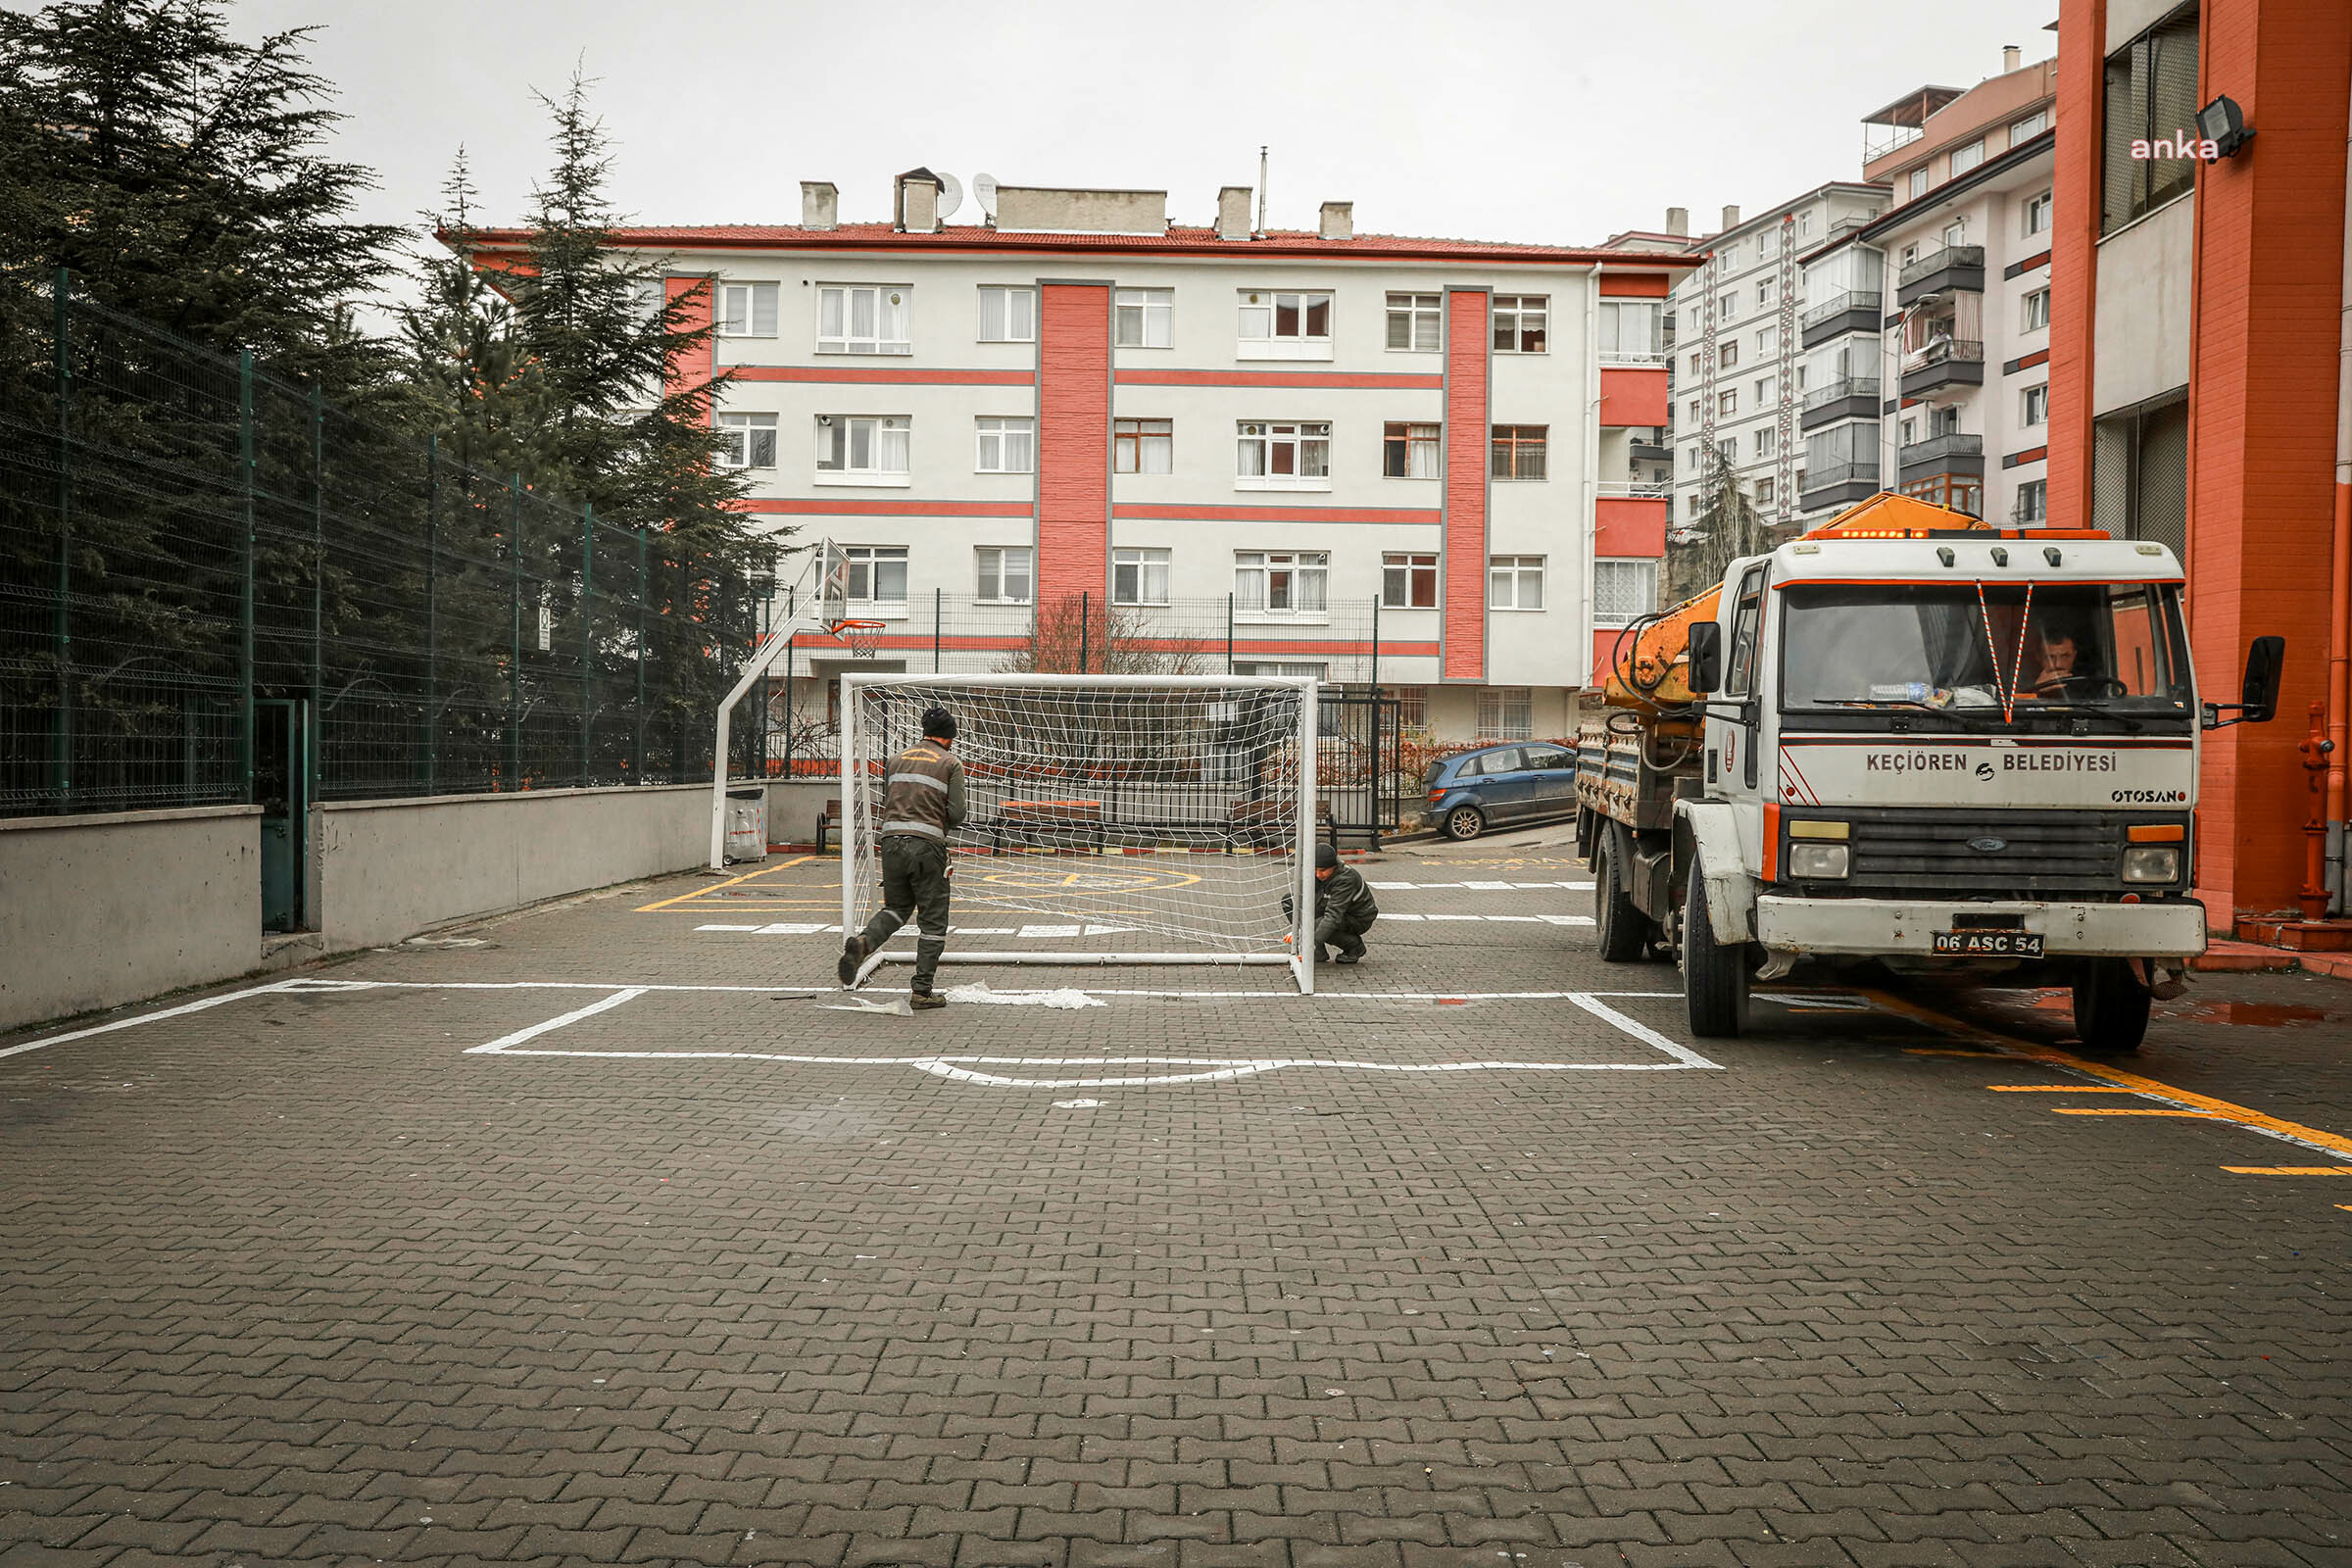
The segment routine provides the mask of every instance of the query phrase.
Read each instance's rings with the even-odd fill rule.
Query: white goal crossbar
[[[956,716],[970,811],[949,838],[956,927],[969,931],[975,910],[1027,923],[983,930],[1047,939],[1041,948],[963,947],[951,935],[943,963],[1070,965],[1286,965],[1302,995],[1313,991],[1318,682],[1306,677],[1033,674],[929,675],[845,673],[841,678],[841,780],[844,809],[842,932],[856,934],[880,903],[879,827],[889,760],[920,740],[920,713],[937,705]],[[884,962],[913,962],[911,947],[897,941],[864,960],[858,984]],[[1064,949],[1051,943],[1121,935],[1135,943]]]

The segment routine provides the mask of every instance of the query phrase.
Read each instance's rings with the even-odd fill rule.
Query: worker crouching
[[[1335,847],[1323,843],[1316,850],[1313,940],[1315,960],[1350,964],[1359,962],[1367,950],[1362,936],[1371,928],[1380,913],[1370,889],[1358,871],[1341,862]],[[1295,901],[1287,895],[1281,903],[1285,919],[1294,918]],[[1337,958],[1327,957],[1325,949],[1337,946]]]

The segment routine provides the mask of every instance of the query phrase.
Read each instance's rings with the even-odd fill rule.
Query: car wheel
[[[1456,841],[1466,841],[1477,838],[1486,826],[1483,812],[1478,808],[1470,806],[1458,806],[1446,812],[1444,829],[1447,837]]]

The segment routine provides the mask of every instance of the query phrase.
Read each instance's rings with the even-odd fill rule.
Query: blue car
[[[1472,840],[1490,828],[1574,815],[1576,808],[1575,785],[1576,755],[1574,749],[1545,741],[1489,746],[1433,762],[1425,778],[1428,819],[1450,839]]]

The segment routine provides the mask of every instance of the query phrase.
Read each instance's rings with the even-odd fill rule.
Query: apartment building
[[[2192,657],[2205,698],[2231,700],[2251,638],[2281,635],[2286,651],[2276,722],[2209,731],[2202,743],[2196,889],[2218,932],[2295,908],[2308,893],[2346,909],[2347,758],[2352,758],[2352,275],[2346,252],[2348,141],[2352,141],[2352,6],[2328,0],[2061,0],[2057,82],[2047,490],[2051,520],[2165,542],[2180,552],[2187,577]],[[2316,703],[2329,742],[2316,799],[2304,751]],[[2321,819],[2322,865],[2310,867],[2304,823]]]
[[[1674,337],[1669,443],[1674,453],[1670,528],[1694,523],[1716,479],[1710,454],[1719,459],[1761,515],[1773,523],[1794,522],[1805,514],[1799,499],[1806,467],[1798,416],[1807,386],[1801,317],[1801,255],[1875,219],[1889,204],[1886,188],[1869,182],[1830,182],[1744,220],[1739,207],[1726,207],[1718,232],[1688,244],[1704,258],[1678,285],[1669,301]],[[1680,208],[1668,214],[1669,232],[1688,226]]]
[[[856,615],[885,622],[871,668],[996,670],[1051,618],[1108,604],[1123,653],[1162,651],[1170,668],[1294,674],[1403,690],[1407,719],[1447,738],[1568,733],[1570,695],[1590,682],[1598,633],[1653,607],[1666,503],[1637,477],[1633,433],[1664,423],[1663,301],[1687,261],[1637,252],[1356,234],[1349,203],[1324,203],[1316,232],[1257,229],[1247,186],[1222,190],[1211,225],[1170,222],[1164,192],[1001,187],[985,222],[942,222],[940,177],[918,169],[894,182],[891,222],[840,222],[835,186],[808,182],[799,225],[627,228],[613,243],[665,258],[673,297],[709,278],[717,324],[712,366],[736,372],[714,416],[752,481],[752,516],[847,547]],[[822,712],[845,651],[814,638],[793,666],[796,710]]]

